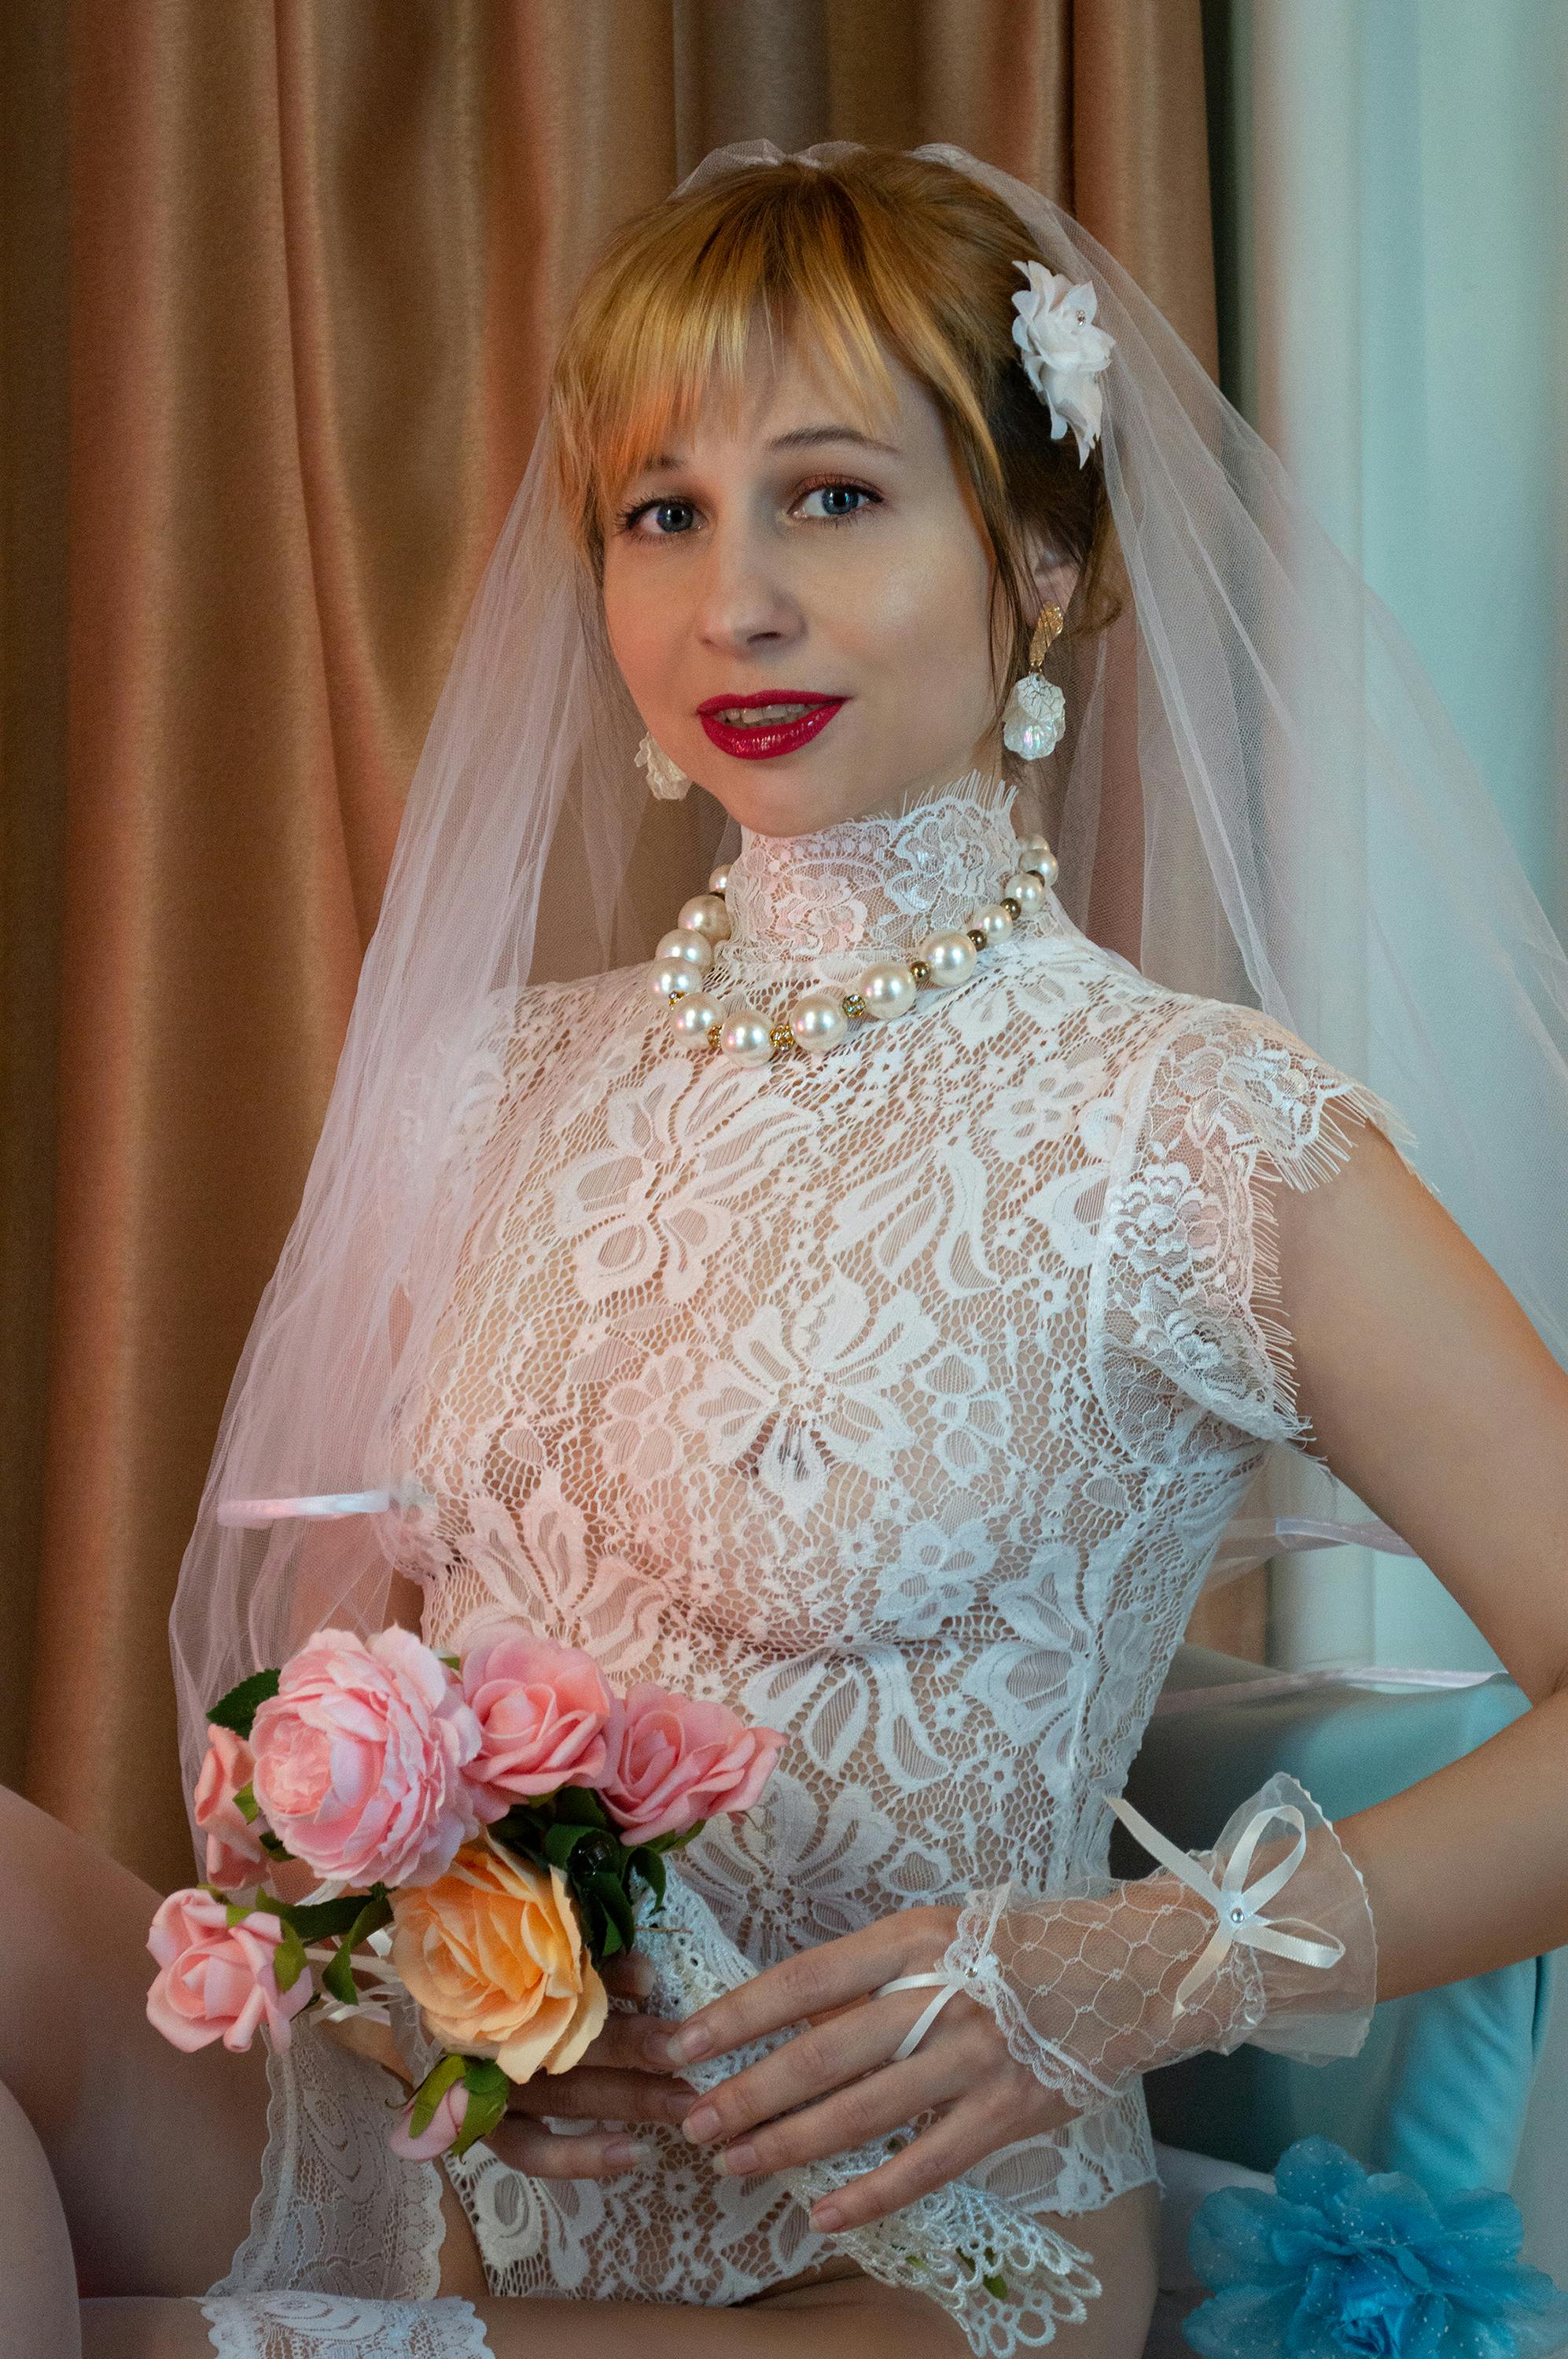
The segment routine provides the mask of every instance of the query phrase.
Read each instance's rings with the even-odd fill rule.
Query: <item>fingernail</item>
[[[710,2042],[708,2033],[702,2027],[691,2027],[679,2031],[670,2040],[667,2052],[671,2062],[683,2063],[696,2060],[708,2052]]]
[[[750,2145],[741,2144],[720,2150],[714,2158],[715,2168],[722,2173],[735,2176],[748,2175],[756,2171],[759,2166],[756,2147]]]
[[[700,2104],[685,2116],[681,2125],[683,2133],[689,2141],[697,2142],[713,2137],[719,2132],[721,2123],[716,2109],[708,2104]]]
[[[624,2167],[647,2164],[654,2158],[655,2147],[650,2141],[640,2139],[618,2139],[611,2143],[604,2150],[605,2162],[612,2167]]]
[[[812,2205],[810,2215],[812,2224],[820,2230],[829,2232],[837,2229],[842,2224],[843,2213],[839,2205],[828,2199]]]

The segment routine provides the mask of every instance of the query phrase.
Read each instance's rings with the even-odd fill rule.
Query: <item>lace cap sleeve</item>
[[[1144,1053],[1133,1080],[1122,1144],[1113,1162],[1091,1278],[1091,1354],[1102,1403],[1125,1447],[1155,1462],[1244,1435],[1264,1441],[1304,1442],[1310,1433],[1296,1407],[1290,1342],[1281,1313],[1273,1192],[1282,1183],[1304,1191],[1330,1178],[1346,1160],[1357,1124],[1371,1123],[1403,1154],[1413,1142],[1401,1118],[1369,1089],[1327,1064],[1285,1027],[1246,1007],[1198,1001],[1187,1004]]]
[[[408,1195],[419,1174],[458,1158],[484,1135],[506,1086],[503,1052],[517,1016],[518,995],[515,989],[495,990],[430,1035],[401,1080],[394,1103],[387,1148],[376,1173],[376,1206],[383,1239],[389,1244],[401,1235]]]

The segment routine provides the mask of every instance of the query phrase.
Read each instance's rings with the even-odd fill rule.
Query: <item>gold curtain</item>
[[[532,441],[553,338],[579,272],[601,235],[726,138],[953,140],[1057,195],[1123,258],[1212,367],[1214,323],[1199,0],[16,0],[5,20],[4,645],[7,1058],[4,1186],[6,1568],[0,1600],[5,1774],[158,1882],[180,1881],[190,1864],[174,1777],[166,1615],[231,1373],[300,1191],[418,747],[474,586]],[[667,908],[700,855],[693,816],[681,806],[649,825],[649,910]]]

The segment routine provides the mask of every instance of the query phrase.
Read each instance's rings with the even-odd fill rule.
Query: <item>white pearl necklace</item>
[[[686,901],[675,927],[660,938],[649,973],[649,990],[668,1004],[671,1028],[681,1039],[713,1049],[741,1066],[765,1067],[778,1052],[820,1056],[843,1042],[856,1021],[892,1021],[913,1011],[920,990],[951,988],[970,979],[981,952],[1009,936],[1016,922],[1039,915],[1059,866],[1044,836],[1025,836],[1018,841],[1018,868],[1002,882],[999,899],[972,910],[962,929],[931,933],[907,959],[888,958],[869,964],[853,986],[839,992],[820,985],[798,996],[777,1022],[746,1003],[723,1006],[705,987],[716,945],[730,939],[731,922],[724,897],[730,874],[726,866],[713,872],[707,892]]]

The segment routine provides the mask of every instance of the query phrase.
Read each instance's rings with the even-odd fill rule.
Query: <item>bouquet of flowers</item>
[[[667,1853],[692,1840],[711,1814],[748,1810],[763,1792],[784,1739],[775,1730],[749,1727],[727,1707],[648,1684],[615,1694],[589,1656],[508,1624],[490,1625],[458,1657],[440,1656],[400,1627],[365,1640],[345,1631],[319,1631],[284,1667],[257,1671],[213,1705],[193,1812],[206,1844],[207,1884],[170,1895],[155,1915],[148,1943],[159,1967],[147,2003],[152,2024],[177,2047],[248,2049],[258,2028],[280,2050],[305,2009],[385,2020],[387,1988],[407,1989],[441,2053],[392,2132],[393,2147],[411,2159],[465,2150],[502,2119],[511,2084],[572,2069],[604,2027],[608,2003],[597,1965],[635,1943],[640,1921],[665,1898]],[[288,1899],[266,1884],[301,1882],[299,1862],[317,1888]]]
[[[596,1967],[621,1951],[643,1945],[655,1972],[648,2011],[679,2018],[755,1973],[691,1883],[665,1864],[714,1814],[746,1812],[764,1792],[784,1739],[719,1705],[646,1684],[615,1694],[588,1655],[499,1623],[476,1635],[461,1657],[438,1655],[400,1627],[369,1638],[322,1629],[281,1669],[258,1671],[213,1705],[193,1812],[206,1844],[207,1883],[172,1895],[155,1914],[148,1942],[159,1968],[147,1997],[150,2021],[178,2047],[248,2049],[258,2028],[278,2051],[307,2008],[341,2022],[377,2023],[394,2050],[389,2000],[406,1991],[440,2052],[391,2130],[394,2149],[412,2161],[466,2152],[502,2119],[512,2085],[577,2064],[604,2023],[608,2000]],[[922,2290],[956,2318],[975,2351],[993,2359],[1048,2343],[1101,2291],[1087,2256],[1040,2220],[962,2180],[833,2240],[874,2277]],[[879,2142],[781,2174],[806,2207],[884,2159]],[[683,2068],[700,2093],[741,2069],[787,2033]]]

